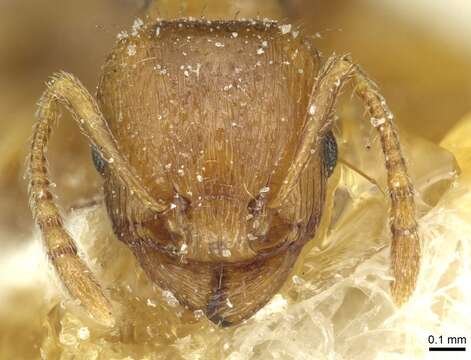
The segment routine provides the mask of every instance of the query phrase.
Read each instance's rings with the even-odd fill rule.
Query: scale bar
[[[466,351],[466,348],[464,347],[429,347],[429,351]]]

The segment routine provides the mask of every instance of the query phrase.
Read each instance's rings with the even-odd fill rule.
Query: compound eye
[[[101,175],[103,175],[105,170],[106,164],[105,160],[103,158],[98,150],[95,146],[92,146],[91,149],[91,153],[93,162],[96,169]]]
[[[324,163],[326,170],[328,178],[331,176],[336,166],[338,153],[338,149],[335,137],[333,133],[329,132],[326,136],[324,140],[323,147]]]

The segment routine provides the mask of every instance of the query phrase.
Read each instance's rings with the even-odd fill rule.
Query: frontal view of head
[[[221,326],[233,325],[251,317],[275,295],[285,282],[305,244],[314,236],[323,214],[328,180],[335,166],[338,148],[332,130],[337,100],[345,85],[350,83],[354,92],[364,104],[369,122],[378,132],[385,158],[383,166],[387,172],[390,203],[392,294],[398,304],[405,302],[414,290],[419,267],[420,249],[415,218],[414,191],[407,173],[392,115],[376,86],[349,56],[320,57],[308,37],[291,25],[269,21],[215,21],[183,19],[173,21],[135,22],[132,31],[119,33],[119,42],[104,63],[95,99],[72,74],[62,72],[53,76],[39,102],[38,118],[33,137],[29,166],[31,207],[42,234],[49,258],[71,296],[78,299],[96,321],[111,325],[115,322],[112,307],[101,287],[78,255],[74,241],[63,228],[61,216],[50,191],[46,163],[46,149],[52,126],[62,105],[72,113],[80,130],[89,140],[97,170],[103,176],[105,201],[116,237],[130,248],[150,280],[163,289],[171,291],[182,305],[192,310],[202,310],[210,320]]]

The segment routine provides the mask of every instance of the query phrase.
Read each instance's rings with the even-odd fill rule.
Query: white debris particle
[[[374,128],[378,127],[382,125],[386,122],[386,119],[384,118],[376,118],[372,117],[370,120],[371,123]]]
[[[260,55],[264,53],[265,52],[263,48],[259,48],[257,51],[257,54]]]
[[[196,319],[198,319],[198,320],[204,317],[205,314],[203,310],[199,309],[197,311],[196,309],[193,313]]]
[[[141,20],[143,19],[138,18],[136,19],[135,20],[133,24],[133,29],[140,29],[144,24],[145,23]]]
[[[238,33],[236,32],[232,32],[232,36],[233,38],[237,38],[238,37]]]
[[[188,75],[190,75],[188,70],[185,70],[184,73],[185,76],[188,77],[190,76]]]
[[[169,163],[165,165],[165,169],[169,170],[172,166],[172,165],[173,164]]]
[[[90,332],[88,328],[89,327],[80,327],[77,332],[77,337],[82,340],[87,340],[90,336]]]
[[[293,38],[297,38],[299,34],[299,31],[294,31],[293,30],[292,35]]]
[[[222,252],[222,256],[225,257],[230,257],[231,255],[231,251],[228,249],[223,249]]]
[[[108,161],[108,163],[111,163],[109,164],[114,163],[114,158],[110,158]]]
[[[233,308],[234,306],[228,297],[226,300],[226,303],[229,308]]]
[[[264,188],[263,186],[260,190],[260,193],[268,193],[270,190],[270,188],[266,186]]]
[[[304,72],[304,71],[301,67],[299,70],[298,68],[298,73],[301,74],[305,73]]]
[[[263,41],[262,43],[262,47],[267,48],[268,46],[268,42],[267,41]]]
[[[282,33],[282,34],[286,34],[290,32],[292,27],[292,25],[290,24],[284,24],[279,27]]]
[[[40,190],[38,194],[38,198],[41,199],[45,198],[46,197],[46,193],[42,190]]]
[[[215,46],[219,48],[223,48],[225,45],[223,43],[217,42],[216,41]]]
[[[136,45],[132,44],[129,44],[127,48],[127,52],[129,56],[134,56],[136,53]]]
[[[180,254],[185,254],[189,251],[187,251],[188,249],[188,245],[185,243],[183,243],[180,248]]]
[[[315,115],[316,111],[317,110],[315,105],[314,104],[310,106],[309,110],[309,114],[311,115]]]
[[[173,293],[167,290],[163,290],[165,291],[162,291],[162,295],[167,303],[171,306],[174,307],[178,305],[179,303],[177,299],[175,297]]]
[[[128,35],[127,31],[122,31],[117,34],[117,39],[120,40],[127,38],[128,38],[129,35]]]
[[[200,74],[201,64],[199,63],[196,64],[196,69],[195,69],[190,65],[187,66],[187,69],[191,72],[196,74],[196,75],[198,79]]]
[[[139,33],[138,32],[144,24],[144,23],[141,18],[136,18],[134,22],[132,28],[132,35],[135,36]]]
[[[148,298],[146,304],[148,305],[146,306],[155,307],[153,308],[157,307],[157,304],[152,300]]]
[[[305,281],[303,279],[296,275],[295,274],[292,278],[293,283],[296,285],[303,285],[301,284]]]
[[[224,91],[226,91],[230,90],[233,86],[234,85],[230,84],[225,86],[224,87]]]
[[[180,169],[177,170],[179,171],[177,171],[180,176],[183,176],[184,174],[184,170]]]
[[[176,204],[172,203],[170,205],[170,209],[175,209],[177,207]]]
[[[248,233],[247,236],[247,237],[249,241],[253,241],[258,239],[256,235],[255,237],[252,233]]]
[[[198,182],[203,182],[203,176],[198,174],[196,177]]]
[[[156,37],[159,37],[160,33],[160,27],[158,27],[160,26],[156,27],[155,34]]]

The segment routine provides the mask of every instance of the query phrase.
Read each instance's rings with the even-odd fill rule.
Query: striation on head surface
[[[191,204],[186,211],[190,219],[186,230],[178,233],[178,248],[183,247],[187,257],[202,260],[243,260],[255,256],[257,246],[250,246],[250,230],[246,227],[250,202],[262,192],[268,197],[279,187],[294,156],[297,142],[306,118],[306,110],[318,66],[315,52],[303,38],[281,28],[274,22],[237,21],[231,22],[181,20],[169,22],[165,21],[135,29],[135,33],[121,39],[104,67],[98,93],[101,108],[120,149],[147,187],[156,198],[175,204],[173,211],[178,212],[178,203]]]

